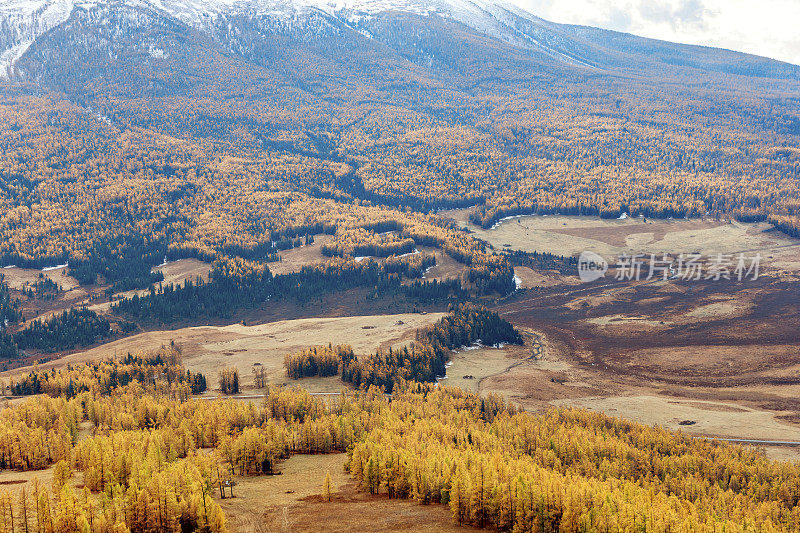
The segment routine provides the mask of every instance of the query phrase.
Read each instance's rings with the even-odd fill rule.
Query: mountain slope
[[[718,215],[773,221],[788,232],[800,231],[800,100],[799,67],[737,53],[665,43],[602,30],[553,24],[506,5],[460,1],[373,2],[144,0],[83,2],[41,0],[37,3],[4,3],[0,9],[0,42],[14,62],[0,88],[4,103],[0,110],[0,260],[33,265],[82,258],[126,242],[133,248],[121,255],[126,261],[155,241],[147,256],[162,259],[164,247],[173,246],[205,258],[231,252],[250,258],[268,249],[276,236],[296,237],[324,229],[342,240],[368,238],[378,228],[397,228],[396,213],[476,205],[473,221],[488,226],[501,217],[518,213],[633,214],[668,217]],[[428,244],[444,242],[424,231],[436,218],[419,219],[404,230]]]
[[[13,1],[0,7],[0,71],[6,75],[24,75],[26,71],[17,72],[16,65],[34,41],[75,14],[121,12],[157,13],[206,34],[231,51],[240,55],[268,57],[262,42],[272,34],[304,43],[325,41],[344,52],[351,52],[356,48],[370,48],[369,40],[378,39],[401,55],[412,56],[418,53],[411,43],[384,35],[376,35],[373,27],[378,20],[415,18],[433,27],[443,19],[465,26],[473,34],[488,36],[514,49],[571,66],[604,69],[633,69],[654,73],[665,66],[691,67],[730,74],[778,78],[800,79],[800,67],[744,54],[657,41],[600,29],[553,24],[508,4],[466,0],[352,0],[333,2],[318,0],[114,0],[103,2],[85,2],[77,0],[37,0],[33,2]]]

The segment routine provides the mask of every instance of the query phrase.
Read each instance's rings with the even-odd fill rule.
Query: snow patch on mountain
[[[396,11],[423,16],[436,15],[453,20],[484,34],[492,36],[514,46],[543,52],[558,60],[576,65],[593,66],[553,38],[555,26],[523,10],[500,1],[474,0],[92,0],[4,0],[0,6],[0,76],[8,77],[14,74],[14,65],[40,35],[67,20],[75,8],[90,9],[99,6],[124,6],[156,10],[195,28],[215,34],[223,33],[235,39],[237,32],[231,21],[238,18],[270,20],[274,24],[298,28],[311,34],[320,29],[320,16],[335,20],[368,39],[374,38],[360,23],[381,13]],[[153,58],[161,58],[164,51],[154,49],[149,51]]]
[[[0,78],[8,77],[13,74],[15,64],[39,36],[67,20],[72,12],[76,4],[82,5],[88,3],[72,0],[13,0],[0,3]]]

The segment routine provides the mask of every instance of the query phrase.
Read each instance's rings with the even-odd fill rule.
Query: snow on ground
[[[10,77],[13,73],[15,64],[35,40],[39,36],[68,19],[75,6],[75,0],[13,0],[0,2],[0,26],[2,30],[6,48],[0,51],[0,78]]]
[[[382,12],[399,11],[425,16],[437,15],[452,19],[476,30],[517,46],[539,50],[565,62],[589,66],[581,60],[534,37],[536,28],[547,28],[547,23],[526,11],[493,0],[123,0],[124,5],[155,8],[191,26],[205,28],[221,18],[237,13],[283,19],[310,13],[324,13],[344,23],[371,40],[369,33],[358,27],[359,22]],[[112,4],[112,0],[0,0],[0,42],[5,42],[5,48],[0,51],[0,77],[8,77],[14,73],[14,65],[40,35],[67,20],[75,7],[87,9],[100,5]],[[153,58],[163,58],[164,50],[153,48],[149,52]]]

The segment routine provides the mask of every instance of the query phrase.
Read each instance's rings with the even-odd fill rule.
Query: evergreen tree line
[[[578,259],[575,257],[568,257],[554,254],[547,252],[525,252],[516,250],[509,254],[509,260],[514,265],[523,266],[539,270],[554,270],[566,275],[574,275],[577,271]]]
[[[514,269],[504,257],[500,260],[489,263],[485,262],[472,265],[467,272],[467,279],[472,285],[478,294],[489,294],[498,293],[501,295],[507,295],[513,293],[516,289],[516,284],[514,278]]]
[[[18,358],[23,355],[21,350],[35,350],[46,353],[72,349],[90,345],[102,339],[110,337],[113,333],[110,323],[107,319],[86,308],[67,310],[49,317],[37,319],[25,327],[12,334],[0,330],[0,359],[10,360]],[[129,324],[122,324],[123,329],[129,330]]]
[[[13,324],[19,321],[22,315],[21,312],[22,307],[21,302],[17,299],[12,297],[9,286],[5,281],[5,275],[0,272],[0,332],[3,332],[9,324]]]
[[[479,341],[485,345],[494,346],[502,343],[522,345],[523,340],[520,334],[511,323],[503,319],[495,312],[491,311],[484,307],[467,304],[462,304],[454,307],[449,314],[443,317],[436,323],[430,326],[418,329],[416,333],[417,341],[442,347],[450,350],[468,346]]]
[[[53,352],[72,349],[81,346],[88,346],[101,339],[109,337],[112,333],[109,321],[86,308],[71,309],[44,319],[37,319],[24,328],[13,334],[13,341],[20,350],[34,349],[44,352]]]
[[[469,292],[464,289],[459,279],[449,279],[441,281],[433,279],[429,281],[425,280],[415,280],[403,287],[403,293],[410,298],[420,302],[429,301],[444,301],[448,300],[465,301],[469,296]]]
[[[191,394],[199,394],[206,390],[206,377],[201,373],[183,369],[181,349],[173,344],[168,347],[163,346],[158,350],[144,353],[128,354],[121,358],[68,366],[63,369],[35,370],[11,379],[7,384],[0,380],[0,394],[22,395],[47,394],[54,397],[63,397],[70,399],[83,392],[88,392],[98,395],[108,394],[135,381],[153,393],[166,394],[176,397],[188,398]]]
[[[391,393],[395,383],[404,381],[432,382],[445,375],[445,364],[449,358],[451,350],[478,342],[490,345],[505,343],[522,344],[523,340],[518,331],[508,322],[486,308],[469,305],[459,305],[434,325],[416,330],[416,342],[398,349],[391,348],[359,358],[354,355],[352,347],[347,345],[313,347],[294,354],[287,354],[284,363],[289,377],[295,379],[312,376],[329,376],[341,374],[342,380],[357,387],[378,386]]]
[[[293,354],[286,354],[284,362],[288,377],[295,379],[314,376],[320,376],[324,377],[337,375],[342,372],[343,367],[355,358],[352,347],[348,345],[335,345],[330,344],[326,346],[315,346]]]
[[[455,292],[455,283],[421,282],[411,287],[402,284],[402,274],[421,274],[430,263],[412,256],[406,261],[399,260],[384,265],[374,261],[356,261],[349,259],[336,258],[325,264],[303,267],[301,271],[273,276],[266,265],[237,258],[220,259],[213,263],[208,282],[188,280],[182,285],[169,284],[151,288],[150,293],[142,296],[137,295],[114,302],[112,310],[133,318],[169,323],[179,319],[205,317],[230,318],[237,309],[256,307],[270,300],[294,298],[303,301],[328,293],[359,287],[373,287],[378,294],[409,294],[421,301],[428,294],[438,297],[458,297],[462,291]]]
[[[17,358],[19,354],[19,350],[14,340],[13,336],[7,333],[7,329],[8,325],[17,323],[22,317],[21,308],[22,310],[21,302],[17,299],[12,297],[8,285],[4,280],[5,276],[0,272],[0,360],[5,360]]]
[[[163,231],[169,231],[170,224],[161,220],[149,235],[135,233],[118,235],[92,243],[90,247],[78,253],[70,254],[68,258],[69,273],[83,285],[90,285],[101,281],[111,284],[115,292],[144,288],[151,284],[163,280],[163,275],[151,272],[152,266],[162,263],[167,251]],[[125,210],[120,210],[120,216],[133,216]]]

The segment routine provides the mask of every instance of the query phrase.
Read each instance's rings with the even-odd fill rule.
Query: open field
[[[314,236],[314,242],[309,245],[305,245],[295,248],[279,252],[280,261],[268,263],[268,267],[273,274],[283,274],[295,272],[299,272],[304,266],[309,266],[325,262],[328,258],[323,255],[321,250],[323,245],[330,241],[331,236],[322,234]]]
[[[776,269],[800,271],[800,242],[776,230],[768,223],[744,223],[711,219],[648,219],[644,218],[602,219],[598,217],[566,216],[519,216],[502,221],[490,229],[483,229],[468,222],[469,209],[443,211],[442,215],[453,219],[498,250],[504,249],[545,252],[566,256],[576,256],[586,250],[595,252],[609,260],[624,254],[681,254],[700,253],[704,256],[745,253],[749,256],[761,253],[764,263]]]
[[[488,376],[482,381],[480,392],[497,392],[535,410],[554,405],[575,405],[696,435],[749,439],[800,441],[800,292],[800,242],[777,231],[767,223],[752,224],[715,220],[646,220],[642,218],[606,220],[595,217],[549,216],[514,217],[486,231],[468,223],[469,209],[443,212],[498,249],[546,252],[570,256],[588,249],[610,259],[622,253],[682,253],[762,255],[762,277],[753,281],[616,281],[610,276],[590,284],[581,284],[576,277],[517,266],[516,273],[523,289],[496,307],[503,317],[517,325],[542,334],[542,356],[529,359],[501,373],[494,373],[498,358],[486,357]],[[766,451],[775,458],[800,459],[800,447],[769,447]],[[473,368],[479,361],[458,362],[453,363]]]
[[[423,279],[428,280],[446,281],[452,279],[458,279],[462,273],[466,271],[466,265],[457,261],[444,252],[438,249],[429,247],[418,247],[420,253],[434,255],[436,259],[436,264],[432,267],[424,274]]]
[[[412,501],[389,499],[384,496],[373,496],[358,490],[343,469],[346,454],[294,455],[279,466],[280,476],[236,477],[235,498],[217,499],[227,514],[229,527],[234,533],[256,533],[272,531],[376,531],[380,532],[409,531],[431,532],[436,531],[464,531],[452,524],[448,508],[440,505],[421,506]],[[335,489],[332,502],[323,501],[322,486],[327,471]]]
[[[523,346],[508,345],[503,347],[490,347],[477,345],[464,348],[453,353],[447,365],[446,377],[439,382],[449,386],[456,386],[472,392],[480,393],[484,392],[484,384],[489,378],[509,372],[517,366],[541,357],[543,349],[541,337],[531,332],[522,332],[525,342]]]
[[[192,258],[171,261],[152,267],[151,272],[161,272],[164,277],[163,284],[182,285],[188,280],[194,282],[198,278],[202,279],[206,283],[209,279],[209,275],[211,268],[211,264]],[[115,298],[131,297],[136,294],[141,296],[149,292],[148,289],[132,290],[114,294]],[[108,310],[109,304],[107,301],[102,304],[97,304],[91,307],[97,312]]]
[[[211,268],[211,264],[195,259],[189,258],[169,262],[152,268],[152,272],[161,271],[164,277],[163,284],[170,284],[181,285],[187,280],[195,281],[198,277],[207,282],[209,278],[209,273]]]
[[[78,280],[68,275],[66,266],[60,266],[56,268],[44,270],[13,267],[8,267],[0,268],[0,274],[4,275],[5,279],[11,289],[20,290],[27,284],[33,284],[38,278],[39,274],[43,274],[48,278],[60,286],[65,291],[69,291],[79,286]]]
[[[331,318],[311,318],[281,321],[252,326],[241,325],[188,327],[175,330],[146,332],[102,345],[88,350],[70,354],[47,363],[41,364],[40,368],[59,367],[67,364],[100,359],[154,349],[173,341],[182,347],[185,367],[207,374],[210,388],[216,387],[216,374],[222,368],[236,366],[239,370],[245,388],[252,384],[251,370],[257,365],[266,369],[270,383],[290,383],[300,385],[316,392],[335,392],[341,390],[343,383],[337,377],[290,380],[285,376],[284,355],[313,345],[343,343],[352,345],[357,354],[373,353],[376,349],[412,339],[417,328],[430,324],[442,317],[442,313],[408,313],[404,314]],[[6,378],[24,372],[25,367],[0,374]]]
[[[543,332],[546,339],[543,359],[524,363],[505,373],[485,380],[482,391],[497,391],[531,409],[540,409],[552,404],[581,406],[649,424],[657,424],[692,434],[734,438],[800,441],[800,401],[800,303],[797,278],[785,274],[780,276],[768,275],[747,283],[715,282],[598,282],[577,287],[564,285],[519,293],[497,307],[500,314],[517,325]],[[800,458],[800,448],[771,450],[777,456]]]
[[[53,313],[87,302],[94,293],[92,288],[81,287],[76,279],[68,275],[66,266],[44,270],[10,267],[0,268],[0,274],[4,275],[4,280],[12,291],[15,297],[19,297],[23,303],[23,315],[25,323],[40,317],[45,317]],[[20,291],[24,290],[26,286],[32,286],[41,274],[60,286],[63,291],[56,298],[51,300],[26,298]]]

